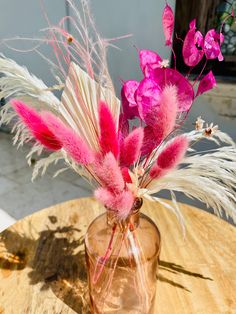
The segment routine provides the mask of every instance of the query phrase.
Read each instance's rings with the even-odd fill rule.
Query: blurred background
[[[110,71],[118,96],[120,92],[121,80],[134,79],[139,80],[141,77],[137,49],[149,49],[157,51],[162,58],[171,60],[170,49],[165,47],[161,21],[162,13],[165,4],[165,0],[128,0],[113,1],[107,0],[91,0],[91,7],[97,27],[102,36],[106,38],[113,38],[132,33],[132,37],[120,40],[116,44],[120,49],[110,49],[108,56]],[[25,158],[27,147],[22,148],[17,151],[12,145],[12,138],[7,127],[3,127],[0,131],[0,207],[15,218],[19,219],[37,210],[71,199],[92,195],[90,188],[73,172],[65,172],[53,180],[52,176],[55,170],[49,168],[47,174],[32,184],[31,179],[32,170],[27,164]],[[197,117],[201,115],[204,120],[218,124],[220,129],[230,134],[236,142],[236,135],[235,121],[236,115],[236,90],[235,86],[236,70],[236,26],[229,21],[224,27],[225,39],[223,50],[226,59],[218,66],[210,65],[217,76],[218,86],[204,97],[199,97],[193,106],[188,120],[184,127],[186,129],[191,129]],[[15,37],[41,37],[42,33],[38,31],[48,26],[40,4],[40,0],[2,0],[2,8],[0,12],[0,40]],[[176,23],[175,27],[180,37],[184,37],[188,28],[189,21],[195,17],[199,20],[199,27],[205,33],[207,29],[220,25],[226,13],[232,11],[232,6],[236,7],[235,0],[222,1],[218,0],[169,0],[168,2],[176,12]],[[55,85],[47,64],[36,53],[21,53],[0,45],[0,52],[13,59],[21,65],[25,65],[30,71],[40,78],[49,86]],[[43,4],[52,24],[57,24],[62,17],[70,14],[70,10],[65,0],[57,0],[55,6],[55,1],[45,0]],[[29,43],[25,41],[17,41],[10,44],[15,48],[27,49]],[[204,209],[203,205],[179,195],[178,200],[199,206]],[[180,57],[178,67],[180,71],[186,72]],[[50,55],[49,47],[45,47],[45,52]],[[203,143],[200,148],[206,150],[207,146]],[[169,197],[164,192],[162,196]]]

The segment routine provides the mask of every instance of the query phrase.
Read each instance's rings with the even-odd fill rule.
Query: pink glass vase
[[[117,313],[148,314],[155,313],[154,307],[156,288],[158,262],[160,250],[160,233],[153,221],[139,211],[140,204],[136,203],[129,217],[123,223],[118,222],[113,212],[109,210],[95,219],[89,226],[85,239],[86,258],[88,271],[89,287],[91,306],[91,312],[98,314],[106,313],[113,314]]]

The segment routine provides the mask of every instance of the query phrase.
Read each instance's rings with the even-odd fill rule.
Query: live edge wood
[[[17,314],[28,313],[32,314],[61,313],[89,313],[83,242],[83,237],[89,224],[103,209],[94,199],[84,198],[85,199],[74,200],[45,209],[25,218],[3,232],[0,236],[0,314]],[[181,204],[182,211],[186,220],[187,230],[186,239],[183,239],[181,231],[174,215],[155,203],[145,202],[143,212],[150,216],[158,226],[162,235],[162,248],[157,283],[156,314],[225,314],[236,313],[236,228],[212,215],[187,205]]]

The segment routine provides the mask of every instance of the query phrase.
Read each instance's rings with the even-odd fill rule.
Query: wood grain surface
[[[102,208],[94,199],[84,198],[85,199],[74,200],[45,209],[25,218],[3,232],[0,237],[0,314],[17,314],[28,313],[32,314],[73,313],[89,313],[83,240],[84,235],[89,224],[97,215],[103,212]],[[162,236],[162,246],[160,264],[157,283],[156,314],[226,314],[236,313],[236,228],[214,216],[187,205],[181,204],[182,211],[186,219],[187,231],[186,239],[183,239],[182,234],[175,217],[172,213],[155,203],[145,202],[143,208],[143,212],[153,219],[158,226]]]

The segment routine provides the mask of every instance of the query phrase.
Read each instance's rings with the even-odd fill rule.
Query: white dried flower
[[[195,128],[197,131],[202,130],[205,122],[206,121],[202,119],[201,116],[199,116],[196,121],[195,124]]]
[[[203,136],[210,137],[215,133],[218,131],[218,125],[213,126],[215,125],[213,123],[212,122],[209,126],[207,122],[206,127],[203,133],[205,135]]]
[[[168,59],[164,59],[161,61],[159,61],[159,64],[161,68],[165,68],[169,67],[169,60]]]

